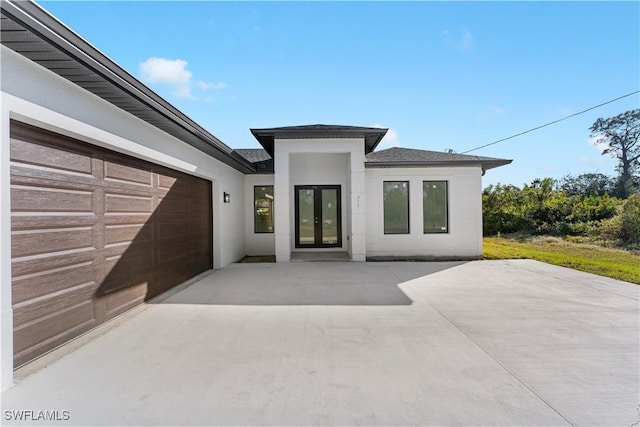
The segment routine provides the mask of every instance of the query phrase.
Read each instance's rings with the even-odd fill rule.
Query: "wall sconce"
[[[230,203],[230,194],[225,192],[223,194],[223,199],[224,203]]]

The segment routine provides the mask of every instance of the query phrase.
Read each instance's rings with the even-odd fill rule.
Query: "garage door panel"
[[[129,288],[135,288],[142,284],[146,285],[152,282],[154,277],[154,271],[151,269],[140,268],[128,274],[115,274],[107,276],[107,279],[102,283],[97,291],[97,296],[102,297],[111,295],[111,294],[120,292]]]
[[[210,208],[208,199],[202,199],[192,198],[188,200],[188,208],[189,214],[204,220],[199,213],[207,210]]]
[[[42,256],[32,259],[12,260],[12,275],[15,280],[26,275],[32,275],[38,273],[48,274],[53,272],[77,267],[88,262],[92,263],[96,262],[96,255],[92,249],[89,251],[80,251],[75,253],[59,255],[53,255]]]
[[[204,200],[209,200],[209,197],[207,197],[207,193],[209,190],[209,182],[204,180],[200,180],[189,184],[190,197],[193,199]]]
[[[14,305],[27,301],[47,296],[74,289],[78,286],[84,284],[88,286],[92,284],[97,289],[97,282],[96,265],[95,261],[91,260],[83,263],[62,267],[56,270],[46,270],[37,273],[14,277],[14,290],[12,296],[12,301]]]
[[[32,230],[16,231],[12,232],[12,255],[17,258],[34,255],[59,252],[71,250],[86,249],[92,248],[92,237],[93,231],[92,227],[70,227],[66,228],[61,228],[41,230]]]
[[[177,219],[172,221],[164,219],[159,219],[156,223],[156,230],[157,234],[155,238],[160,239],[176,238],[187,239],[189,224],[182,219]]]
[[[100,182],[98,178],[90,174],[79,174],[72,172],[64,172],[57,170],[52,170],[45,167],[28,167],[12,164],[10,169],[12,177],[11,182],[16,184],[20,182],[60,183],[71,187],[75,185],[82,186],[86,188],[95,188]]]
[[[158,205],[155,214],[158,216],[183,216],[187,215],[188,211],[188,201],[183,198],[178,198],[170,193],[163,198],[158,198]]]
[[[138,271],[145,271],[153,269],[153,256],[154,250],[152,246],[143,242],[134,242],[127,245],[116,246],[107,248],[103,251],[105,262],[104,269],[106,278],[110,275],[125,275],[134,273]]]
[[[40,138],[32,133],[28,138],[34,138],[25,140],[14,138],[11,139],[11,148],[10,152],[12,164],[20,165],[43,166],[52,170],[69,171],[81,174],[89,175],[93,174],[92,160],[90,156],[90,150],[70,149],[67,144],[63,143],[54,147],[50,146],[50,138]],[[42,142],[35,146],[34,142]]]
[[[109,318],[122,313],[133,307],[142,303],[147,299],[148,281],[143,281],[138,282],[135,284],[108,294],[103,297],[104,299],[106,310],[106,314]]]
[[[191,197],[192,194],[191,185],[195,185],[191,179],[182,177],[172,176],[168,176],[165,171],[158,171],[157,178],[158,183],[157,186],[157,193],[160,197],[164,197],[169,194],[175,198],[182,199]],[[166,179],[170,180],[172,181],[163,181]]]
[[[87,301],[77,306],[69,307],[64,311],[25,325],[18,329],[14,329],[14,365],[18,366],[62,344],[97,325],[98,321],[94,317],[94,310],[92,301]]]
[[[105,213],[102,219],[105,225],[105,226],[116,225],[124,225],[144,223],[146,224],[150,222],[149,220],[150,216],[146,213]]]
[[[64,344],[70,340],[84,333],[89,331],[99,325],[98,320],[93,320],[72,328],[58,335],[49,338],[44,341],[18,352],[14,352],[14,367],[19,367],[26,364],[44,354]]]
[[[41,170],[37,171],[29,170],[13,166],[11,169],[11,185],[19,187],[28,187],[36,189],[42,188],[45,192],[48,189],[59,189],[66,190],[70,192],[85,192],[94,193],[99,186],[100,182],[98,178],[91,176],[80,176],[59,174]]]
[[[44,298],[42,296],[15,304],[13,308],[14,314],[14,318],[18,324],[23,325],[52,313],[60,313],[65,312],[68,308],[83,304],[92,299],[97,289],[97,284],[94,282],[88,282],[69,287],[65,287],[59,291],[48,294],[43,292]]]
[[[177,270],[162,268],[156,271],[156,279],[148,285],[150,285],[148,291],[147,298],[152,298],[165,292],[175,286],[174,283],[181,283],[193,277],[202,271],[196,272],[183,268]]]
[[[105,193],[104,197],[105,199],[105,214],[122,213],[145,213],[150,215],[154,210],[153,196],[136,196],[124,194],[112,193]]]
[[[120,163],[115,163],[113,160],[109,161],[105,160],[104,165],[104,175],[105,181],[112,181],[136,185],[150,190],[153,185],[153,175],[151,171],[142,169],[138,167],[127,165]]]
[[[84,214],[61,214],[57,211],[54,215],[48,212],[35,212],[31,213],[27,212],[19,212],[12,215],[11,222],[11,227],[12,231],[41,230],[80,227],[90,227],[95,226],[98,220],[97,216],[90,213]]]
[[[112,269],[106,268],[106,274],[104,279],[101,283],[99,291],[102,296],[128,287],[137,286],[139,283],[152,281],[154,272],[150,262],[152,256],[151,252],[146,254],[141,254],[135,257],[125,257],[113,259],[108,259],[105,264],[112,264]]]
[[[210,227],[208,223],[202,220],[197,221],[196,220],[188,223],[188,233],[190,238],[197,237],[205,233],[206,240],[208,241],[208,236]]]
[[[177,177],[173,177],[165,175],[159,174],[160,175],[156,175],[156,179],[157,183],[159,189],[166,190],[170,190],[176,182],[178,179]]]
[[[151,242],[153,238],[153,223],[130,223],[128,224],[109,224],[105,225],[105,245],[110,245],[118,243],[123,243],[135,240],[137,242]]]
[[[88,323],[95,323],[93,303],[90,299],[71,306],[66,306],[61,310],[50,313],[27,322],[20,325],[14,329],[14,341],[15,351],[20,352],[32,347],[45,343],[50,339],[63,335],[67,335],[74,329],[82,326]]]
[[[211,184],[207,181],[12,121],[11,125],[13,162],[11,170],[12,194],[12,290],[14,314],[14,366],[18,366],[120,313],[210,268],[212,258],[211,225]]]
[[[93,213],[93,191],[80,191],[63,188],[41,187],[22,186],[16,185],[11,188],[12,207],[13,205],[16,212],[72,212]]]
[[[166,169],[158,171],[160,172],[157,176],[157,185],[160,190],[169,191],[179,195],[184,195],[190,192],[190,185],[197,185],[195,181],[190,177]]]
[[[211,243],[209,239],[206,235],[199,234],[190,240],[192,247],[191,252],[205,253],[205,250],[209,251],[211,247]]]
[[[190,252],[191,242],[187,242],[182,239],[173,239],[169,238],[162,241],[157,242],[155,253],[155,261],[156,265],[160,265],[185,258],[188,254]]]

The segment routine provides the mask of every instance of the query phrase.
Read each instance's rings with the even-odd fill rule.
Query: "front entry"
[[[341,221],[341,194],[339,185],[310,186],[295,186],[295,248],[319,248],[342,247]]]

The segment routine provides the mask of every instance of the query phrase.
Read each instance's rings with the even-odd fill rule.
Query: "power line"
[[[589,111],[614,102],[621,99],[631,96],[640,92],[639,90],[627,94],[613,99],[589,108],[562,118],[530,129],[508,137],[483,145],[463,152],[460,154],[465,154],[474,151],[508,140],[554,124],[584,113]]]

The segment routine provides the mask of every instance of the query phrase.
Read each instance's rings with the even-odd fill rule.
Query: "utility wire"
[[[505,138],[462,152],[461,154],[465,154],[474,151],[508,140],[554,124],[584,113],[589,111],[614,102],[621,99],[631,96],[640,92],[640,90],[638,90],[627,94],[605,102],[581,111],[567,116],[562,118],[533,128]]]

